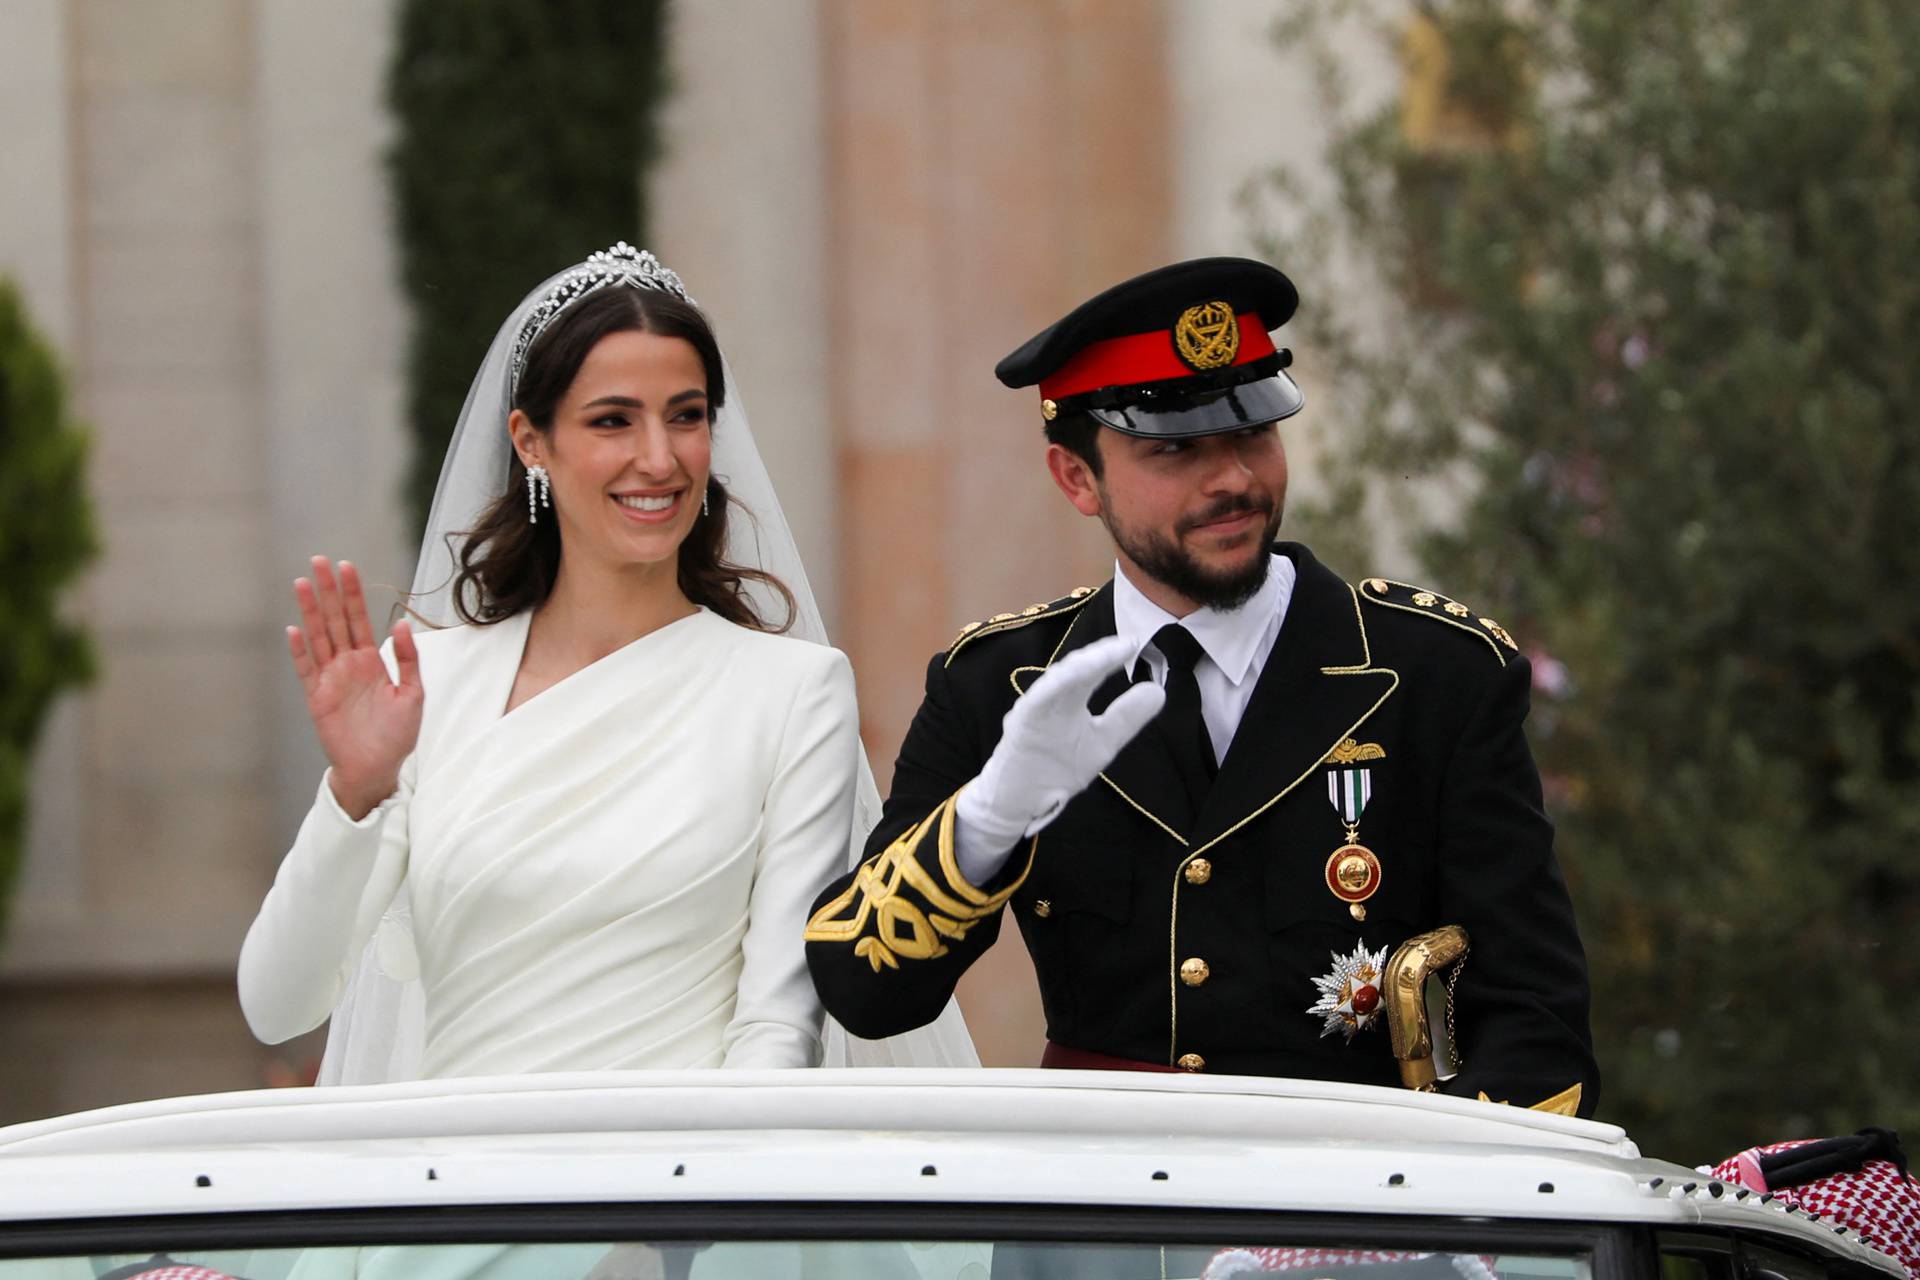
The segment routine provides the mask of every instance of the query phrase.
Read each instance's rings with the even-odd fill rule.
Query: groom
[[[1597,1100],[1586,968],[1522,724],[1528,708],[1530,665],[1498,623],[1442,595],[1378,578],[1347,585],[1298,544],[1276,542],[1289,474],[1278,425],[1304,405],[1269,334],[1292,316],[1298,296],[1282,273],[1256,261],[1217,258],[1172,265],[1125,282],[1088,301],[1003,360],[995,372],[1008,387],[1038,386],[1052,480],[1079,512],[1102,520],[1116,548],[1116,574],[1106,585],[968,626],[928,667],[925,697],[903,743],[886,807],[861,866],[826,889],[805,932],[809,967],[826,1008],[857,1036],[886,1037],[932,1021],[1011,912],[1033,958],[1048,1023],[1044,1065],[1257,1074],[1397,1085],[1400,1078],[1383,1023],[1381,966],[1403,940],[1447,924],[1465,927],[1473,949],[1452,982],[1448,1016],[1462,1063],[1447,1092],[1586,1115]]]

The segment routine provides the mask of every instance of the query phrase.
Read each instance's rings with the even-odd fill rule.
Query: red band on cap
[[[1190,377],[1197,372],[1177,355],[1173,330],[1165,329],[1099,341],[1086,346],[1038,385],[1042,399],[1057,400],[1107,387],[1126,386]],[[1239,349],[1230,367],[1247,364],[1273,354],[1275,348],[1257,313],[1240,313],[1237,318],[1240,334]]]

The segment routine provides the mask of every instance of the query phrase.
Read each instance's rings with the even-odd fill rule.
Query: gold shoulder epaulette
[[[1518,652],[1518,646],[1512,637],[1499,623],[1488,617],[1481,616],[1464,604],[1429,590],[1397,581],[1374,577],[1363,581],[1359,594],[1361,598],[1371,604],[1426,616],[1477,636],[1486,641],[1504,667],[1507,660],[1507,651]]]
[[[951,665],[952,660],[965,645],[986,635],[1018,628],[1044,618],[1070,612],[1083,606],[1094,594],[1094,588],[1078,587],[1067,595],[1050,602],[1034,604],[1016,612],[1001,613],[984,620],[970,623],[963,627],[947,650],[947,664]]]

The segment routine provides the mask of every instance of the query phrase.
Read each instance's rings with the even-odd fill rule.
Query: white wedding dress
[[[426,1018],[420,1072],[424,1078],[603,1068],[802,1067],[820,1063],[823,1016],[805,967],[801,936],[814,896],[844,868],[860,747],[852,675],[844,655],[827,646],[750,631],[703,610],[637,640],[503,714],[523,653],[530,613],[486,627],[462,626],[417,635],[426,705],[420,737],[395,796],[358,824],[346,818],[325,783],[246,940],[239,971],[242,1008],[257,1036],[273,1043],[317,1027],[334,1009],[400,888],[411,896],[412,938],[383,939],[382,963],[395,977],[419,976]]]

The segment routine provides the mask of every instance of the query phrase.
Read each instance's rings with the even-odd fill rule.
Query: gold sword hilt
[[[1449,925],[1409,938],[1396,949],[1383,972],[1383,995],[1391,1046],[1405,1086],[1416,1091],[1434,1091],[1438,1080],[1426,996],[1427,978],[1462,958],[1468,950],[1469,940],[1464,927]]]

